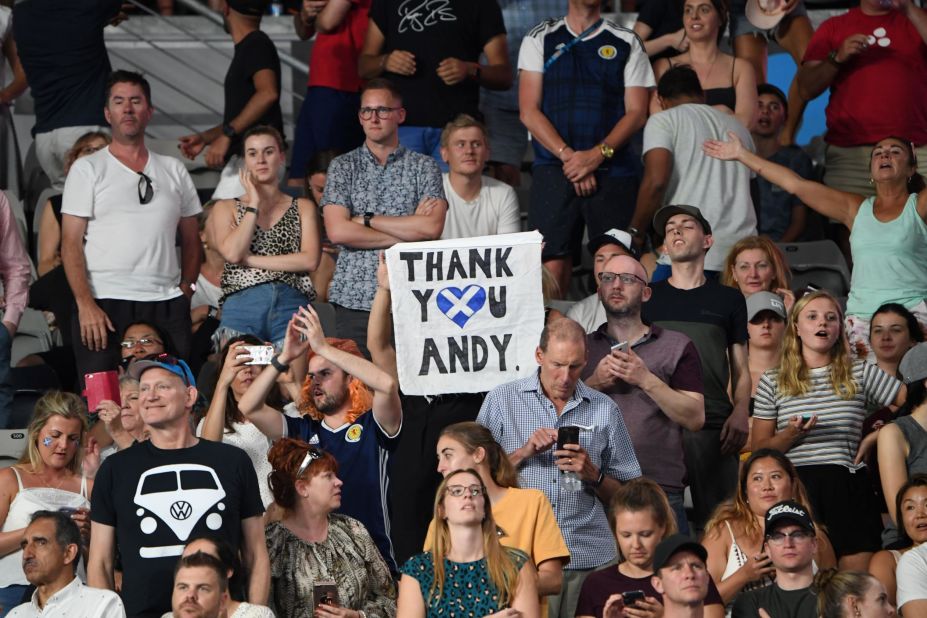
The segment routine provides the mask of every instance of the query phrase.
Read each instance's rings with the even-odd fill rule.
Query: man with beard
[[[641,319],[641,307],[652,296],[645,269],[634,257],[622,255],[609,259],[599,273],[598,297],[605,310],[607,322],[587,336],[588,362],[581,377],[587,385],[611,397],[621,410],[644,476],[657,482],[664,490],[674,510],[680,531],[687,533],[688,529],[683,502],[685,466],[682,442],[684,429],[697,432],[704,423],[704,403],[701,365],[695,346],[689,338],[681,333],[645,324]]]
[[[174,582],[172,594],[172,612],[166,616],[173,618],[219,618],[227,615],[227,607],[229,600],[228,581],[224,566],[219,560],[208,554],[200,551],[179,560],[175,569]]]
[[[389,485],[388,460],[398,441],[402,418],[397,381],[389,374],[363,358],[355,342],[345,339],[325,338],[316,311],[310,306],[295,313],[288,327],[282,350],[256,379],[238,403],[243,414],[271,440],[286,437],[297,438],[326,450],[339,462],[339,478],[345,483],[340,512],[355,518],[365,525],[393,573],[397,573],[390,536],[387,500]],[[275,384],[280,373],[288,371],[290,363],[307,356],[308,370],[303,387],[300,408],[303,418],[291,418],[263,404]]]

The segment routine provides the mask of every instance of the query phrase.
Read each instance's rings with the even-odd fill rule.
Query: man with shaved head
[[[683,448],[683,429],[698,431],[704,423],[704,401],[700,360],[693,342],[681,333],[645,324],[641,318],[641,306],[650,299],[651,293],[645,269],[631,256],[615,256],[606,262],[598,274],[598,296],[606,315],[606,323],[587,336],[588,362],[582,374],[587,385],[609,396],[621,409],[644,476],[657,482],[665,491],[674,510],[680,531],[687,533],[688,527],[683,502],[685,467]]]
[[[563,318],[549,323],[543,331],[536,353],[538,372],[528,377],[498,386],[487,394],[477,420],[489,429],[519,471],[520,487],[541,489],[551,502],[571,555],[571,562],[565,567],[561,594],[550,598],[549,616],[573,616],[582,581],[589,572],[615,559],[616,551],[605,510],[620,483],[641,476],[641,470],[620,411],[610,398],[584,384],[579,378],[587,361],[585,330],[573,320]],[[579,444],[558,444],[558,429],[567,427],[578,428]],[[564,473],[572,473],[582,481],[582,491],[572,490],[564,481]]]

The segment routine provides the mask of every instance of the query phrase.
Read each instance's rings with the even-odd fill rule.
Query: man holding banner
[[[489,429],[518,469],[521,487],[541,489],[551,502],[572,558],[564,573],[561,594],[550,598],[550,616],[573,617],[583,580],[589,572],[616,558],[615,544],[604,540],[613,538],[604,507],[622,482],[641,476],[641,471],[620,412],[612,400],[587,386],[579,379],[587,360],[585,331],[578,323],[564,318],[550,323],[544,329],[534,356],[540,369],[528,377],[496,387],[487,395],[477,420]],[[578,443],[562,439],[572,431],[578,435]],[[582,488],[571,489],[569,481],[575,482],[578,477]]]

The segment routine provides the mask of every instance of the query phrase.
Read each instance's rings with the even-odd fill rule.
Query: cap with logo
[[[688,551],[693,553],[700,558],[703,562],[707,561],[707,551],[702,545],[686,535],[679,534],[675,534],[661,541],[656,548],[654,555],[653,570],[657,572],[666,565],[673,556],[682,551]]]
[[[769,536],[776,528],[784,523],[791,523],[811,532],[815,532],[815,525],[808,512],[808,509],[799,503],[791,500],[787,500],[778,503],[772,506],[767,512],[765,518],[764,535]]]
[[[631,235],[627,232],[616,228],[612,228],[602,234],[591,238],[587,244],[587,249],[592,256],[603,246],[609,244],[615,244],[620,246],[633,256],[637,255],[637,250],[633,247]]]
[[[905,384],[909,384],[919,381],[927,379],[927,343],[920,343],[909,349],[899,364],[899,372]]]
[[[746,298],[747,313],[748,321],[752,321],[756,315],[763,311],[771,311],[784,320],[787,319],[787,312],[783,300],[776,294],[766,291],[760,291],[752,294]]]
[[[667,205],[658,210],[655,214],[653,220],[653,225],[656,232],[660,237],[664,237],[667,220],[676,214],[683,214],[691,216],[700,223],[706,235],[712,234],[711,225],[704,217],[701,212],[697,207],[689,205]]]

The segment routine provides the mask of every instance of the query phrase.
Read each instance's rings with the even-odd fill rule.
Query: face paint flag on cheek
[[[45,437],[43,440],[43,446],[48,447],[53,443],[53,439],[50,437]]]

